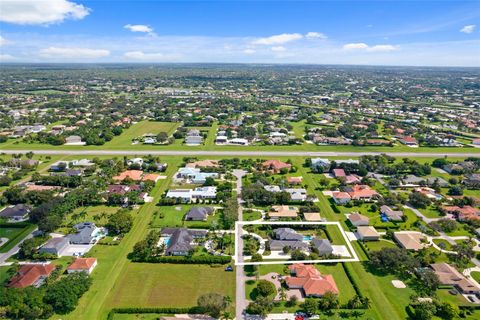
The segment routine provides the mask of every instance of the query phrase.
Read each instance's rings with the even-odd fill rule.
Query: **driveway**
[[[39,229],[37,228],[35,228],[35,229],[10,250],[4,253],[0,253],[0,266],[4,265],[8,265],[10,264],[5,264],[6,262],[9,258],[17,253],[18,253],[20,246],[26,239],[29,239],[33,237],[33,233]]]

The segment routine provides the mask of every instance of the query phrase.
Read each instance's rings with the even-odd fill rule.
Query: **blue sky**
[[[357,64],[461,66],[480,66],[480,1],[237,1],[92,1],[70,0],[0,0],[0,58],[2,62],[227,62]]]

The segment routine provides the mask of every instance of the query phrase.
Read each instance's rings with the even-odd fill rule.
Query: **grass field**
[[[124,274],[119,280],[119,286],[115,288],[115,293],[108,302],[109,307],[133,307],[137,306],[146,307],[184,307],[195,306],[197,299],[201,294],[208,293],[219,293],[235,299],[235,272],[225,272],[223,267],[212,267],[205,265],[150,264],[144,263],[128,263]]]
[[[31,232],[35,229],[35,225],[29,224],[27,226],[21,227],[0,227],[0,237],[8,238],[9,240],[0,248],[0,252],[6,252],[11,249]]]
[[[208,228],[214,221],[218,221],[220,214],[219,210],[216,210],[214,214],[208,217],[207,221],[184,221],[185,214],[195,205],[176,205],[174,206],[162,206],[157,209],[152,222],[151,227],[155,228],[170,227],[187,227]],[[163,215],[163,218],[160,216]]]
[[[123,279],[128,261],[127,255],[132,249],[135,243],[143,239],[148,231],[148,225],[152,218],[154,210],[156,210],[155,203],[171,181],[171,178],[176,169],[176,164],[180,162],[180,158],[172,157],[167,159],[168,167],[166,174],[170,178],[165,180],[160,181],[150,194],[155,198],[154,202],[144,204],[139,210],[134,219],[134,224],[132,229],[122,240],[118,246],[107,246],[97,245],[88,254],[98,259],[98,265],[92,275],[94,281],[88,292],[84,294],[80,300],[79,304],[75,310],[66,316],[62,316],[62,319],[105,319],[111,307],[105,303],[111,296],[115,296],[117,288],[122,288],[122,283],[118,280]]]
[[[81,207],[74,210],[72,214],[68,215],[65,225],[69,225],[69,224],[87,221],[92,221],[101,226],[105,224],[108,219],[108,215],[115,213],[120,209],[119,207],[102,205],[98,205],[100,206],[95,206]]]
[[[132,139],[140,137],[144,134],[148,133],[157,134],[161,132],[167,132],[170,136],[174,131],[178,127],[179,123],[164,122],[146,121],[142,121],[132,125],[132,126],[126,130],[119,136],[115,137],[110,141],[106,143],[103,147],[105,149],[109,149],[123,147],[123,148],[132,149]],[[158,148],[158,146],[152,146],[150,147]]]

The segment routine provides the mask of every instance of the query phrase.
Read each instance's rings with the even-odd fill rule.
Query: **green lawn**
[[[6,252],[11,249],[31,232],[35,229],[35,225],[29,224],[25,226],[20,226],[16,227],[13,223],[12,227],[0,227],[0,237],[8,238],[9,240],[0,248],[0,252]]]
[[[148,231],[148,225],[151,220],[156,209],[155,203],[171,182],[171,178],[182,158],[175,157],[171,157],[166,160],[169,165],[166,174],[169,178],[159,182],[150,194],[155,198],[154,202],[144,204],[139,210],[134,219],[134,224],[132,229],[122,240],[118,246],[109,246],[97,245],[90,251],[89,255],[98,259],[98,265],[92,274],[93,280],[92,288],[82,296],[76,309],[71,313],[61,318],[66,319],[104,319],[112,307],[105,303],[111,296],[115,296],[118,288],[122,288],[122,284],[118,282],[126,272],[128,260],[127,256],[137,242],[143,239],[146,235]]]
[[[382,239],[379,241],[367,241],[363,243],[364,247],[368,250],[366,251],[378,251],[384,248],[390,248],[397,247],[396,244],[395,244],[388,240],[384,240]]]
[[[115,289],[115,294],[112,295],[108,302],[108,307],[186,307],[195,306],[198,297],[205,293],[218,293],[229,296],[234,300],[235,298],[235,272],[226,272],[223,267],[213,267],[206,265],[157,264],[137,263],[132,263],[128,262],[125,272],[120,279]]]
[[[172,227],[190,227],[205,228],[209,228],[214,221],[218,221],[221,213],[220,210],[216,210],[214,214],[208,216],[207,221],[183,221],[186,214],[194,205],[175,205],[173,206],[162,206],[157,208],[156,212],[152,221],[151,227],[155,228]]]
[[[433,242],[441,248],[445,250],[452,250],[452,246],[448,241],[441,239],[433,239]]]
[[[68,215],[67,219],[64,225],[68,225],[73,224],[80,222],[89,221],[94,222],[98,225],[102,225],[106,224],[108,219],[108,215],[115,213],[120,209],[119,207],[102,205],[98,205],[100,206],[95,206],[81,207],[74,210],[72,214]]]
[[[171,136],[180,123],[166,122],[146,121],[142,121],[133,125],[129,128],[125,130],[120,136],[115,137],[110,141],[106,143],[102,148],[107,149],[117,148],[121,147],[129,149],[132,147],[132,139],[140,137],[144,134],[148,133],[157,134],[161,132],[166,132]],[[151,146],[149,147],[157,148],[157,146]]]
[[[1,286],[8,281],[9,281],[10,277],[9,273],[8,275],[8,270],[12,267],[8,266],[0,266],[0,286]]]
[[[473,271],[475,272],[471,272],[471,274],[472,278],[476,280],[476,281],[480,283],[480,272]]]
[[[418,209],[422,214],[429,218],[441,218],[442,216],[441,212],[433,207],[434,206],[430,206],[424,209]]]

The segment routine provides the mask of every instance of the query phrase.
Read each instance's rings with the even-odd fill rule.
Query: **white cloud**
[[[348,43],[350,44],[345,44],[343,47],[343,49],[348,50],[360,50],[367,49],[368,47],[368,45],[364,43]]]
[[[160,59],[164,58],[164,54],[160,53],[145,53],[141,51],[129,51],[131,52],[126,52],[124,55],[126,58],[140,60],[145,60]]]
[[[309,32],[304,36],[308,39],[319,39],[324,40],[328,38],[325,34],[317,32]]]
[[[260,45],[271,45],[284,44],[293,41],[298,40],[303,38],[303,35],[302,35],[298,33],[288,34],[289,33],[285,33],[283,34],[275,35],[268,37],[264,38],[260,38],[254,41],[253,40],[253,44]]]
[[[130,51],[124,53],[124,57],[130,60],[147,61],[153,61],[151,62],[160,61],[176,61],[181,58],[181,55],[177,54],[166,54],[158,52],[152,53],[146,53],[142,51]]]
[[[77,20],[82,19],[89,14],[90,9],[80,4],[66,0],[1,0],[0,21],[9,23],[25,25],[45,25],[62,22],[67,19]]]
[[[243,53],[251,55],[252,54],[256,53],[256,50],[252,49],[246,49],[242,51],[244,52]]]
[[[3,46],[9,43],[9,41],[0,35],[0,46]]]
[[[286,51],[286,48],[282,46],[275,46],[271,48],[272,51],[277,52],[282,52]]]
[[[0,54],[0,61],[2,61],[6,62],[15,60],[15,57],[11,56],[13,55],[7,54]]]
[[[344,50],[352,51],[357,50],[357,51],[378,52],[389,52],[394,51],[398,49],[398,46],[390,45],[389,44],[379,45],[370,46],[365,43],[348,43],[350,44],[345,44],[343,47]]]
[[[389,52],[394,51],[398,49],[398,47],[393,45],[375,45],[368,48],[367,47],[367,51],[372,52]]]
[[[134,25],[128,24],[123,27],[133,32],[149,33],[153,33],[153,28],[150,27],[146,25]]]
[[[80,48],[72,47],[48,47],[40,50],[40,56],[44,58],[65,59],[94,59],[99,58],[106,57],[110,55],[110,51],[103,49]]]
[[[461,32],[468,34],[473,33],[476,27],[476,25],[467,25],[463,27],[460,31]]]

